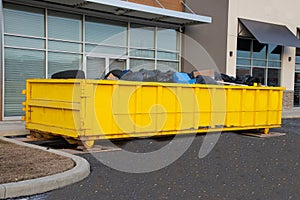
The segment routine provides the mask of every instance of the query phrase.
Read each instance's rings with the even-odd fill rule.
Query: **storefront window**
[[[44,32],[45,28],[44,19],[44,9],[35,8],[26,6],[14,5],[15,4],[4,3],[4,29],[6,33],[15,34],[26,36],[44,37],[45,36]]]
[[[135,24],[131,24],[130,31],[130,46],[134,48],[153,49],[154,49],[155,45],[155,27],[148,27],[143,25]]]
[[[66,70],[75,70],[82,69],[82,57],[81,55],[66,53],[53,52],[49,52],[48,57],[48,77],[50,77],[55,73]]]
[[[20,116],[24,115],[22,102],[25,102],[25,97],[21,91],[25,89],[26,79],[33,78],[45,78],[45,74],[46,70],[45,65],[45,20],[44,9],[25,6],[16,5],[8,3],[3,3],[4,23],[4,74],[5,76],[3,81],[4,89],[4,117],[11,117]]]
[[[50,38],[63,40],[74,41],[82,41],[82,16],[53,11],[49,11],[48,14],[48,37]]]
[[[127,23],[119,22],[115,22],[111,20],[107,20],[90,17],[86,17],[85,28],[85,39],[86,43],[102,45],[108,45],[123,46],[123,47],[127,46]]]
[[[158,28],[157,33],[157,49],[165,51],[166,50],[175,52],[179,50],[178,37],[178,33],[176,30],[170,29],[166,29]]]
[[[259,80],[262,84],[270,86],[280,86],[281,59],[282,51],[282,46],[275,45],[269,44],[262,44],[257,41],[252,39],[238,38],[237,49],[237,62],[236,60],[237,66],[236,68],[237,72],[237,76],[250,75]]]
[[[296,50],[296,58],[295,71],[295,75],[294,92],[294,106],[296,107],[300,107],[300,50],[298,47]]]
[[[108,70],[117,69],[123,70],[128,68],[134,71],[141,69],[159,69],[163,71],[171,70],[178,71],[180,67],[180,34],[174,29],[169,29],[132,23],[103,19],[86,15],[69,13],[60,11],[50,8],[39,8],[9,3],[3,3],[4,35],[4,78],[3,82],[4,88],[4,117],[22,116],[24,114],[22,110],[22,103],[25,97],[20,93],[25,87],[25,78],[50,78],[54,73],[66,70],[76,70],[80,69],[85,70],[86,78],[100,79]],[[19,78],[21,74],[24,78]]]
[[[131,59],[130,62],[130,69],[133,71],[137,71],[141,69],[155,69],[155,62],[151,60],[134,59]]]
[[[5,52],[5,65],[4,72],[5,70],[4,91],[4,116],[8,117],[19,116],[25,115],[22,109],[22,104],[25,100],[25,95],[23,95],[21,91],[25,89],[26,80],[32,78],[45,78],[45,53],[42,51],[28,50],[18,49],[6,48],[4,54]]]

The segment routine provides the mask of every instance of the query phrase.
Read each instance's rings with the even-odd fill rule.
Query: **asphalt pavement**
[[[197,135],[192,144],[184,154],[176,161],[170,165],[162,169],[153,172],[136,174],[117,171],[106,166],[99,161],[91,154],[82,154],[78,155],[88,160],[91,166],[91,172],[90,176],[82,181],[66,187],[42,194],[18,199],[27,200],[85,200],[83,199],[96,200],[103,199],[107,200],[144,199],[179,199],[232,200],[251,200],[256,199],[269,200],[284,200],[293,199],[298,200],[300,195],[300,119],[284,119],[282,128],[271,130],[287,134],[284,136],[269,138],[256,138],[242,135],[230,132],[222,133],[216,145],[210,153],[202,159],[198,158],[199,150],[206,135]],[[139,139],[116,142],[117,145],[128,151],[143,153],[157,150],[169,143],[172,138],[153,138],[151,139]],[[118,151],[109,153],[113,156],[121,153]]]

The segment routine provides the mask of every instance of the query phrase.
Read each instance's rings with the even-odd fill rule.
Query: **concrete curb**
[[[42,193],[56,189],[78,182],[82,180],[88,176],[90,172],[90,166],[88,162],[84,159],[80,157],[63,152],[51,149],[47,150],[46,148],[18,141],[12,139],[8,139],[0,136],[0,139],[9,142],[23,146],[43,150],[48,152],[53,153],[70,158],[76,163],[75,167],[70,170],[57,174],[49,176],[28,180],[18,182],[14,183],[10,183],[0,184],[0,199],[11,198],[23,196],[27,196]]]

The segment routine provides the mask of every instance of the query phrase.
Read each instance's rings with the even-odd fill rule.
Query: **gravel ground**
[[[85,199],[94,200],[103,199],[107,200],[142,199],[172,199],[179,200],[184,199],[227,200],[248,200],[259,199],[264,200],[268,199],[277,200],[299,199],[300,191],[300,119],[289,119],[283,121],[283,128],[272,130],[287,133],[286,136],[262,139],[244,136],[234,133],[223,133],[216,145],[209,155],[201,159],[198,156],[199,150],[205,136],[199,134],[195,139],[193,143],[180,159],[169,166],[160,170],[149,173],[135,174],[120,172],[105,166],[90,154],[79,155],[86,158],[91,164],[92,172],[88,178],[80,182],[64,188],[43,194],[21,199],[41,200],[45,199],[54,200],[60,199],[61,200],[81,200]],[[135,152],[149,152],[160,148],[168,143],[169,139],[164,138],[162,139],[147,139],[131,140],[117,143],[123,148]],[[113,152],[111,156],[118,154],[118,152]]]

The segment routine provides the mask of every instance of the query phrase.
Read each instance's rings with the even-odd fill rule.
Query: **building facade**
[[[249,74],[259,79],[263,85],[276,86],[283,86],[287,89],[284,93],[283,107],[286,111],[299,107],[300,67],[300,50],[299,42],[300,14],[297,9],[300,5],[299,1],[281,1],[277,0],[263,1],[255,0],[251,1],[241,0],[205,0],[201,1],[201,5],[195,0],[186,0],[187,5],[193,8],[196,13],[212,16],[213,20],[212,25],[203,27],[198,26],[186,27],[185,33],[193,38],[204,46],[216,63],[220,71],[229,75],[236,76],[241,76],[245,74]]]
[[[22,110],[22,103],[25,99],[22,91],[25,87],[25,80],[31,78],[51,78],[51,75],[57,72],[67,70],[83,70],[87,78],[100,79],[109,71],[115,69],[126,69],[137,70],[142,68],[179,71],[181,67],[181,33],[184,26],[191,23],[210,23],[212,18],[204,16],[182,12],[183,5],[180,1],[166,0],[134,0],[130,1],[108,0],[2,0],[0,4],[1,28],[1,103],[0,116],[2,120],[19,119],[24,114]]]

